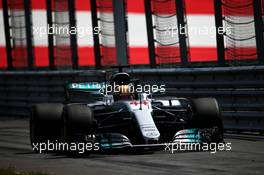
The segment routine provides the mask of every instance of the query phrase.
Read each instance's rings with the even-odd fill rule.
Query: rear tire
[[[191,100],[192,104],[193,116],[190,122],[191,127],[196,128],[217,128],[217,135],[215,136],[213,136],[212,140],[214,140],[214,142],[219,142],[223,141],[223,123],[221,113],[217,100],[214,98],[199,98]]]
[[[33,147],[33,143],[47,143],[48,139],[51,143],[53,141],[57,141],[61,139],[61,121],[62,117],[63,105],[62,104],[54,103],[41,103],[43,104],[38,104],[34,106],[33,106],[30,119],[30,138],[31,144]]]

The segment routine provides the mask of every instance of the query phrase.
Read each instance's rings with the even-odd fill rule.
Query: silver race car
[[[172,97],[160,97],[154,98],[155,94],[163,93],[164,89],[156,89],[147,93],[134,90],[138,85],[138,80],[134,80],[126,73],[121,71],[112,74],[111,78],[103,82],[87,82],[67,83],[65,87],[65,97],[66,101],[64,104],[58,103],[44,103],[33,106],[30,122],[30,136],[32,147],[39,143],[50,142],[77,143],[96,143],[99,151],[103,151],[139,149],[144,149],[164,148],[164,143],[218,143],[223,142],[223,125],[221,117],[221,112],[215,98],[204,98],[192,99]],[[89,102],[76,102],[73,98],[78,95],[85,100],[89,100]]]

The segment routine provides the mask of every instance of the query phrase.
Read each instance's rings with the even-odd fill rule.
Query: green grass
[[[0,175],[48,175],[47,173],[39,172],[25,171],[21,171],[14,169],[16,168],[10,167],[8,168],[0,168]]]

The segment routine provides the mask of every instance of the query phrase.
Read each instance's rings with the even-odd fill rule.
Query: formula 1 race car
[[[36,143],[40,143],[50,141],[59,141],[69,143],[73,142],[78,143],[83,142],[98,143],[101,150],[127,149],[140,148],[146,149],[162,145],[165,143],[177,143],[181,142],[188,143],[219,143],[223,141],[223,125],[221,117],[221,112],[215,98],[204,98],[192,99],[172,97],[165,97],[153,98],[153,94],[159,93],[160,89],[150,93],[139,92],[134,90],[130,91],[131,87],[138,85],[138,80],[133,80],[128,73],[121,71],[117,73],[113,73],[110,79],[104,82],[87,82],[67,83],[65,87],[66,104],[52,103],[44,103],[33,106],[30,121],[30,136],[32,147]],[[79,94],[83,94],[82,97],[87,96],[88,99],[93,99],[93,102],[85,103],[80,103],[72,102],[75,93]],[[118,86],[111,89],[111,86]]]

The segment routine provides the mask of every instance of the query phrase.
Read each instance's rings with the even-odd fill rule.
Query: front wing
[[[102,151],[117,150],[138,150],[136,149],[143,150],[162,150],[166,149],[169,145],[175,145],[184,143],[187,144],[198,144],[209,143],[214,142],[214,138],[216,138],[219,133],[218,129],[216,128],[207,128],[203,129],[195,128],[193,129],[187,129],[181,130],[177,132],[169,143],[163,143],[141,144],[133,144],[131,143],[129,138],[124,135],[117,133],[111,133],[95,134],[93,138],[95,139],[91,140],[85,140],[87,141],[98,142],[100,146],[100,150]]]

